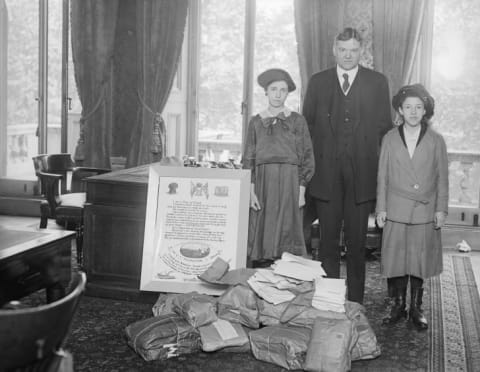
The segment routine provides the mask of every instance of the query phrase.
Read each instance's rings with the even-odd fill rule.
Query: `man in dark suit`
[[[315,161],[315,173],[309,185],[309,193],[316,210],[320,225],[322,238],[318,257],[329,277],[339,278],[340,272],[340,260],[339,237],[343,220],[346,247],[348,300],[363,303],[365,276],[365,242],[368,224],[368,216],[373,210],[376,194],[376,185],[379,151],[383,135],[392,127],[388,83],[384,75],[358,65],[362,49],[362,40],[358,31],[352,28],[346,28],[335,37],[333,51],[337,66],[315,74],[310,78],[303,105],[303,113],[308,123],[314,149]]]

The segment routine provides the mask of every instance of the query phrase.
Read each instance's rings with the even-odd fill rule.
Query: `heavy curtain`
[[[175,75],[179,58],[181,52],[188,9],[188,0],[138,0],[136,4],[136,19],[138,50],[137,63],[137,94],[139,103],[136,122],[131,133],[131,143],[127,159],[127,167],[150,163],[154,160],[159,160],[165,155],[165,126],[161,113],[167,101]]]
[[[422,83],[428,87],[430,73],[433,26],[433,0],[374,0],[373,7],[373,55],[375,69],[384,73],[389,80],[390,89],[393,94],[403,85],[413,83]]]
[[[298,54],[302,86],[303,92],[306,89],[308,80],[312,74],[333,66],[334,62],[333,49],[333,41],[336,35],[343,25],[344,13],[344,0],[333,1],[329,0],[295,0],[294,5],[295,28],[298,48]]]
[[[111,99],[109,91],[116,24],[117,20],[118,0],[74,0],[71,4],[71,26],[72,54],[77,88],[82,107],[82,112],[80,122],[80,134],[74,157],[77,162],[89,166],[110,168],[111,118]]]
[[[8,11],[5,0],[0,0],[0,76],[0,177],[6,176],[7,158],[7,79],[7,60],[8,38]]]

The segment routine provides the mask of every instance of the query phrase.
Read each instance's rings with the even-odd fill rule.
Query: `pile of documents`
[[[280,260],[277,260],[272,266],[274,269],[274,273],[280,275],[305,281],[312,281],[316,278],[327,275],[321,265],[321,262],[312,260],[284,252]]]
[[[315,261],[288,253],[283,253],[281,258],[272,265],[272,269],[257,269],[256,273],[248,279],[248,283],[253,290],[263,299],[275,305],[292,300],[299,293],[303,292],[306,287],[304,283],[310,284],[309,288],[313,288],[313,282],[316,278],[320,278],[326,274],[319,261]]]
[[[346,286],[345,279],[325,278],[315,278],[315,291],[312,300],[312,306],[317,309],[322,310],[338,312],[345,312]]]

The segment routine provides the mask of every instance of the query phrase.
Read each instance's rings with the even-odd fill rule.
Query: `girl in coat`
[[[409,320],[420,330],[428,329],[427,321],[422,311],[423,282],[425,278],[440,274],[442,270],[442,256],[441,229],[446,219],[448,208],[448,163],[446,147],[443,137],[429,126],[429,122],[434,112],[434,100],[421,84],[403,86],[392,100],[392,105],[403,120],[403,124],[389,131],[383,139],[378,172],[376,218],[378,226],[383,228],[381,259],[382,274],[387,277],[388,295],[387,315],[383,320],[384,324],[391,324],[407,317],[406,302],[407,285],[409,281],[411,295],[408,313]]]
[[[284,104],[288,94],[296,88],[294,82],[286,71],[279,69],[270,69],[257,76],[258,83],[263,88],[268,99],[268,105],[266,109],[253,117],[249,124],[243,158],[243,169],[251,169],[250,214],[248,244],[248,265],[267,266],[284,252],[305,256],[306,250],[303,232],[301,208],[305,205],[305,189],[314,172],[314,160],[311,140],[307,125],[303,116],[288,109]]]

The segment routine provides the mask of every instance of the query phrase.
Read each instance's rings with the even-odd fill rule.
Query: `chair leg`
[[[48,204],[46,203],[41,203],[40,206],[40,213],[41,217],[39,229],[40,228],[42,229],[47,227],[48,221],[48,217],[50,214],[50,209]]]
[[[83,263],[83,227],[81,224],[77,224],[75,228],[76,234],[76,243],[77,263],[80,268],[81,267]]]

